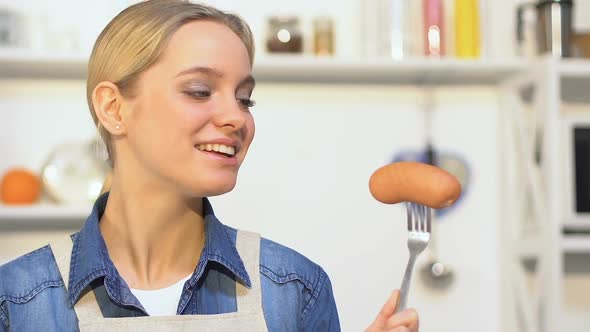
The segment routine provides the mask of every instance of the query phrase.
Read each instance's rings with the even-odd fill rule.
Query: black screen
[[[575,177],[576,199],[576,209],[578,213],[590,212],[590,127],[576,127],[574,130],[575,154]]]

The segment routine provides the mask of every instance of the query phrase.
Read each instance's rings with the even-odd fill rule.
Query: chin
[[[196,196],[206,197],[210,197],[222,195],[227,193],[231,191],[235,188],[236,184],[236,180],[234,178],[233,180],[219,181],[208,181],[206,184],[202,183],[196,184],[192,186],[191,191],[196,194]]]

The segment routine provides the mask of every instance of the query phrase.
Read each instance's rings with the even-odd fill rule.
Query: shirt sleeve
[[[303,315],[303,331],[316,332],[314,331],[336,332],[340,332],[340,324],[336,305],[333,294],[331,283],[326,273],[321,268],[320,277],[316,289],[315,296],[313,296],[304,310]]]
[[[0,332],[7,332],[8,330],[8,323],[9,325],[8,318],[6,312],[5,304],[3,303],[4,302],[0,303]]]

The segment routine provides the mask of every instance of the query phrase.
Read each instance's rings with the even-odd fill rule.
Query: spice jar
[[[334,27],[332,19],[328,17],[317,17],[313,20],[314,38],[314,54],[317,56],[334,56]]]
[[[270,53],[303,53],[303,37],[299,18],[292,16],[274,16],[269,18],[268,22],[267,37],[267,51]]]

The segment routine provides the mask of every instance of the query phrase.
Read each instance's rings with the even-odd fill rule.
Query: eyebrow
[[[213,68],[208,67],[196,66],[197,67],[192,67],[182,71],[175,76],[178,77],[189,74],[201,73],[210,76],[214,76],[221,79],[224,75],[223,73]],[[249,75],[240,81],[239,86],[247,85],[249,84],[254,87],[256,85],[256,81],[252,75]]]

